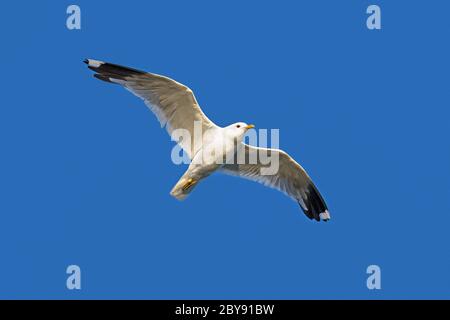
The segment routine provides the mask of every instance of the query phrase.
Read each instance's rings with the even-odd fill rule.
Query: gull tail
[[[198,181],[193,180],[187,175],[183,175],[173,188],[170,193],[170,194],[178,200],[182,201],[192,192],[196,185],[197,185]]]
[[[309,219],[313,219],[317,221],[328,221],[331,217],[324,200],[319,192],[315,186],[311,181],[306,188],[305,197],[298,201],[302,209],[305,214]]]

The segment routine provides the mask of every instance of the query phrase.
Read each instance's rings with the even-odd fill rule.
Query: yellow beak
[[[255,127],[253,124],[250,124],[245,127],[247,130],[251,129]]]

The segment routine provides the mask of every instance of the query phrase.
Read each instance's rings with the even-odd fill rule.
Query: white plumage
[[[121,85],[134,94],[142,99],[157,117],[162,127],[166,128],[169,134],[179,129],[187,130],[193,139],[178,141],[180,145],[192,161],[188,169],[170,192],[175,198],[182,200],[187,197],[197,183],[216,171],[252,180],[281,191],[299,203],[307,217],[318,221],[322,220],[326,221],[330,219],[330,214],[322,197],[306,172],[299,164],[284,151],[276,149],[260,148],[244,144],[242,140],[246,132],[254,126],[239,122],[223,128],[216,125],[202,112],[192,91],[186,86],[166,77],[96,60],[89,59],[85,61],[90,69],[96,72],[94,76],[101,80]],[[269,175],[260,174],[268,164],[262,160],[262,153],[279,159],[279,166],[276,173]],[[196,136],[195,130],[199,123],[202,133],[208,132],[208,139]],[[218,155],[216,147],[219,144],[223,146],[224,153]],[[224,163],[224,158],[236,157],[231,164]],[[246,161],[242,162],[237,160],[239,152],[245,156]],[[235,146],[237,141],[237,152]]]

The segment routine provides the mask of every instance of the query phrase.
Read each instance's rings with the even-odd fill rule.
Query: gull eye
[[[237,129],[238,128],[242,127],[240,125],[236,125]]]

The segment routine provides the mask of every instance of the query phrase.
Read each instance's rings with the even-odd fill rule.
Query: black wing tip
[[[303,199],[304,206],[299,200],[298,202],[304,213],[309,219],[318,221],[318,222],[322,221],[326,222],[330,220],[330,214],[324,201],[322,197],[314,185],[312,183],[307,186],[306,192],[306,199]]]
[[[328,210],[324,210],[326,211],[320,213],[319,216],[322,221],[327,222],[331,219],[331,218],[330,214]]]
[[[82,61],[87,64],[88,68],[103,76],[104,77],[116,79],[125,79],[125,77],[141,76],[147,74],[146,72],[139,70],[123,66],[102,61],[98,60],[90,59],[86,59]]]
[[[92,75],[96,78],[103,81],[111,83],[114,83],[110,78],[104,75],[100,74],[99,74],[95,73],[97,74]]]
[[[99,60],[91,59],[87,58],[82,61],[90,67],[97,68],[99,68],[107,63]]]
[[[323,211],[325,212],[316,213],[306,210],[305,211],[302,207],[304,214],[311,220],[314,220],[318,222],[323,221],[323,222],[327,222],[331,219],[330,214],[328,210]]]

